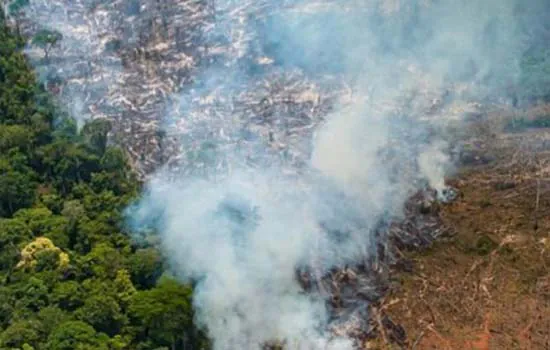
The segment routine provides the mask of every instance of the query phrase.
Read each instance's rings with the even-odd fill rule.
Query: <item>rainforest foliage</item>
[[[124,228],[122,211],[137,194],[138,187],[121,149],[107,145],[108,122],[100,120],[92,121],[78,131],[74,120],[57,108],[37,80],[21,51],[25,41],[8,30],[3,21],[0,25],[0,349],[53,349],[57,350],[146,349],[202,349],[208,346],[203,335],[194,328],[190,286],[180,284],[164,272],[165,265],[159,252],[154,246],[134,243]],[[45,33],[45,50],[51,38]]]

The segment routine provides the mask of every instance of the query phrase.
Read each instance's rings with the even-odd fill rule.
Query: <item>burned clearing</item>
[[[478,163],[468,160],[450,182],[460,191],[460,196],[455,202],[441,206],[440,215],[444,225],[453,229],[454,236],[449,240],[435,242],[429,249],[405,253],[403,258],[412,266],[408,272],[397,268],[391,279],[393,287],[378,307],[381,313],[403,327],[407,334],[407,341],[401,346],[414,349],[547,349],[550,345],[550,240],[548,164],[550,160],[548,149],[549,129],[528,129],[512,133],[486,134],[470,144],[480,153],[475,157],[478,161],[484,157],[492,160]],[[387,336],[383,339],[369,344],[367,348],[392,348],[392,340]],[[500,123],[507,119],[501,116]]]

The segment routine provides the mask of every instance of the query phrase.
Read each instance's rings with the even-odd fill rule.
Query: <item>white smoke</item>
[[[260,0],[237,1],[215,1],[218,7],[216,35],[222,35],[229,45],[211,45],[210,51],[228,54],[224,62],[200,73],[206,82],[187,95],[171,97],[184,107],[171,117],[186,126],[187,147],[203,141],[220,145],[209,154],[212,171],[206,176],[168,175],[162,170],[154,175],[140,201],[131,209],[130,218],[136,228],[155,225],[160,233],[163,249],[181,279],[195,281],[194,304],[198,323],[207,329],[216,350],[257,349],[269,341],[285,341],[289,349],[323,349],[346,350],[353,348],[352,340],[335,337],[327,330],[331,320],[325,305],[326,295],[305,293],[295,278],[296,269],[308,266],[322,276],[332,267],[361,261],[374,253],[374,231],[382,220],[399,216],[404,202],[425,181],[440,192],[445,188],[444,178],[450,162],[437,129],[446,116],[445,89],[455,104],[468,103],[470,98],[490,98],[499,94],[507,84],[517,78],[519,57],[524,50],[523,37],[515,16],[519,0],[464,1],[460,0],[278,1]],[[311,155],[306,155],[305,167],[291,176],[265,141],[256,142],[245,152],[240,146],[247,142],[220,142],[238,134],[245,123],[235,114],[234,98],[242,95],[242,86],[252,86],[257,77],[244,72],[253,65],[246,56],[261,52],[261,61],[274,62],[281,71],[299,69],[327,91],[326,76],[336,76],[352,88],[351,101],[340,100],[310,140]],[[80,109],[117,85],[120,62],[104,63],[103,49],[111,23],[117,21],[117,11],[106,12],[105,7],[85,24],[72,22],[68,9],[46,6],[46,2],[32,0],[29,15],[37,23],[46,23],[66,35],[63,52],[80,54],[92,62],[100,60],[93,68],[106,70],[105,78],[94,91],[97,95],[80,94],[78,89],[67,91],[79,115],[89,113]],[[186,103],[198,92],[207,100],[214,94],[219,103],[211,119],[201,104]],[[284,124],[289,115],[276,111],[274,127]],[[260,165],[246,166],[250,156],[266,158]],[[224,172],[218,172],[217,164],[225,162]],[[180,0],[176,3],[194,4],[198,2]],[[217,85],[232,80],[227,88]],[[54,66],[60,74],[71,73]],[[121,103],[113,107],[127,108]]]
[[[373,230],[386,215],[398,216],[407,197],[416,189],[416,180],[424,178],[439,192],[445,188],[444,177],[450,162],[440,141],[418,139],[396,140],[397,115],[410,115],[413,121],[428,112],[446,84],[463,81],[473,83],[477,91],[489,94],[498,84],[492,78],[512,67],[516,57],[517,41],[500,46],[505,38],[514,39],[513,28],[503,26],[488,40],[498,40],[498,60],[494,51],[485,48],[480,40],[491,20],[509,21],[513,2],[492,1],[477,5],[447,1],[409,5],[397,1],[391,6],[379,2],[387,12],[378,15],[379,25],[368,23],[376,10],[359,6],[356,13],[332,11],[311,20],[308,13],[319,11],[313,2],[303,1],[293,12],[276,18],[281,21],[267,26],[267,38],[278,44],[275,55],[282,65],[315,66],[313,75],[328,71],[349,77],[357,97],[328,116],[325,124],[316,132],[307,171],[298,179],[285,177],[282,169],[275,166],[231,171],[221,180],[213,181],[182,178],[172,183],[151,181],[148,195],[138,204],[141,211],[160,204],[163,209],[161,233],[165,250],[183,278],[198,281],[194,299],[198,322],[207,328],[217,350],[242,349],[258,349],[268,341],[285,340],[289,349],[352,349],[353,341],[341,338],[335,339],[326,331],[329,321],[323,295],[305,294],[296,280],[295,271],[303,266],[313,266],[321,276],[332,267],[361,261],[373,253]],[[380,153],[396,144],[397,155],[387,161]],[[235,198],[238,209],[219,209],[228,197]],[[405,163],[417,163],[416,172],[404,174]],[[235,210],[246,217],[236,220],[226,218],[227,213]],[[252,207],[257,209],[258,220],[252,220]],[[495,61],[508,62],[505,70]],[[320,52],[327,53],[329,60],[323,61]],[[146,222],[147,212],[136,220]],[[235,159],[240,154],[225,150]],[[482,80],[489,81],[488,85],[480,86]]]
[[[160,219],[164,249],[183,278],[198,281],[194,299],[198,322],[207,328],[217,350],[258,349],[268,341],[285,340],[289,349],[351,349],[355,345],[350,339],[334,338],[327,330],[330,320],[323,295],[305,294],[296,280],[295,270],[309,265],[321,276],[332,267],[361,261],[374,253],[373,231],[387,216],[398,217],[406,197],[416,191],[423,178],[440,193],[445,189],[444,177],[451,164],[440,137],[426,137],[424,132],[432,122],[420,120],[444,98],[444,90],[458,84],[469,85],[468,94],[488,97],[500,88],[503,80],[515,78],[517,53],[521,47],[513,23],[513,1],[488,1],[478,4],[450,1],[431,2],[373,1],[362,5],[352,2],[324,14],[317,2],[305,1],[267,26],[266,39],[279,45],[272,53],[281,64],[313,69],[312,74],[335,73],[347,78],[356,94],[349,103],[344,103],[328,116],[312,140],[312,150],[307,169],[301,176],[289,178],[278,165],[231,171],[219,180],[182,178],[173,182],[151,181],[148,193],[139,204],[140,215],[132,216],[139,223],[147,223],[150,208],[160,205],[163,209]],[[245,217],[235,220],[226,218],[234,210]],[[411,128],[399,121],[404,114],[411,123]],[[239,152],[227,151],[233,160],[241,158]],[[454,94],[455,103],[468,96]],[[384,150],[393,150],[393,156],[383,157]],[[228,202],[233,209],[219,209]]]
[[[446,188],[444,180],[446,173],[446,171],[450,165],[450,158],[448,154],[444,153],[444,142],[436,142],[428,147],[419,155],[418,160],[419,168],[421,173],[428,181],[431,187],[441,194]]]
[[[147,206],[162,202],[163,247],[183,277],[200,281],[195,292],[195,305],[199,322],[208,328],[217,349],[258,349],[265,341],[288,340],[298,349],[349,349],[351,343],[338,339],[332,339],[321,331],[329,319],[320,296],[305,294],[296,282],[295,271],[298,266],[303,266],[315,256],[333,260],[345,249],[331,246],[319,226],[318,205],[309,191],[268,172],[248,173],[244,172],[233,173],[227,180],[216,183],[200,180],[186,180],[169,185],[152,182],[149,193],[134,216],[137,220],[148,217]]]

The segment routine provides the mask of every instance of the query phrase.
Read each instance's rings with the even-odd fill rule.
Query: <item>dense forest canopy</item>
[[[202,333],[194,328],[191,301],[191,287],[179,283],[163,272],[163,260],[156,248],[148,244],[134,245],[122,225],[122,211],[136,195],[139,185],[133,176],[122,150],[107,145],[108,122],[100,120],[90,122],[77,132],[76,122],[59,109],[40,85],[21,51],[26,42],[7,28],[2,16],[0,27],[0,349],[68,349],[199,349],[209,347]],[[40,40],[48,50],[55,35],[41,32]]]

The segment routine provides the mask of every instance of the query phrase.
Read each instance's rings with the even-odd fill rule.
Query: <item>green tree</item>
[[[63,205],[64,203],[63,199],[54,189],[50,187],[46,192],[42,192],[39,197],[40,205],[45,207],[49,209],[53,213],[57,215],[62,214]]]
[[[80,307],[84,304],[84,299],[85,297],[84,292],[81,286],[78,282],[74,281],[66,281],[56,285],[52,293],[52,301],[56,303],[61,309],[68,311],[73,311]]]
[[[130,349],[132,338],[130,335],[117,335],[113,337],[112,337],[109,342],[109,346],[110,350],[123,350]]]
[[[34,236],[43,236],[52,240],[58,247],[65,249],[68,247],[69,241],[67,235],[68,223],[69,225],[68,219],[62,216],[54,215],[47,207],[38,207],[36,208],[20,210],[13,216],[25,222],[32,232]]]
[[[200,349],[199,344],[203,344],[204,339],[194,327],[192,322],[193,316],[191,301],[192,289],[188,286],[182,285],[170,278],[162,278],[159,282],[158,286],[150,290],[144,291],[139,291],[132,300],[130,306],[130,314],[139,327],[139,332],[138,339],[151,339],[159,346],[167,346],[173,349],[183,349],[185,345],[195,349]]]
[[[82,264],[82,268],[89,271],[92,275],[98,278],[111,280],[116,278],[117,272],[125,267],[126,263],[126,259],[122,256],[118,250],[105,243],[100,243],[92,249],[92,251],[84,257]]]
[[[137,286],[143,289],[148,289],[153,287],[163,272],[163,262],[159,251],[153,248],[139,249],[130,257],[130,268],[132,279]]]
[[[40,323],[35,320],[21,320],[13,323],[5,330],[2,333],[0,337],[0,343],[3,348],[22,348],[24,344],[28,344],[32,346],[36,346],[40,340]]]
[[[12,318],[15,310],[13,290],[9,287],[3,286],[0,289],[0,329],[6,329],[12,322]]]
[[[116,277],[114,281],[114,286],[118,303],[124,308],[126,308],[131,300],[133,296],[136,292],[136,289],[133,284],[131,280],[130,275],[127,270],[123,269],[117,271]]]
[[[35,34],[31,42],[36,46],[40,47],[44,50],[44,54],[46,61],[49,57],[49,54],[52,48],[56,46],[63,38],[62,34],[57,31],[51,30],[42,30]]]
[[[32,276],[25,281],[21,281],[14,291],[14,295],[16,298],[16,302],[15,307],[18,309],[25,309],[32,312],[38,312],[42,308],[48,305],[50,296],[48,288],[45,282],[41,279]]]
[[[22,242],[32,238],[32,232],[23,220],[15,219],[0,219],[0,271],[10,271],[17,263],[19,259],[19,250],[18,245]]]
[[[36,262],[35,269],[38,272],[56,270],[59,264],[59,252],[52,250],[46,250],[37,252],[35,258]]]
[[[68,247],[73,250],[78,241],[78,228],[79,224],[87,219],[84,207],[79,200],[70,200],[63,203],[63,209],[61,213],[68,221],[67,226]]]
[[[55,139],[66,141],[74,142],[78,142],[78,126],[76,120],[67,116],[63,115],[58,117],[56,123],[56,128],[51,132]]]
[[[77,318],[93,326],[95,330],[105,333],[111,336],[116,335],[127,322],[126,318],[123,314],[119,305],[113,297],[104,295],[93,295],[86,300],[84,304],[76,313]]]
[[[8,217],[14,214],[17,210],[31,205],[35,199],[36,193],[36,184],[31,174],[27,173],[23,173],[15,170],[0,159],[0,217]]]
[[[35,106],[33,93],[36,80],[23,54],[19,51],[19,47],[24,43],[22,39],[12,36],[0,18],[0,44],[0,78],[0,123],[9,123],[30,124],[30,118],[34,112]]]
[[[128,163],[128,160],[122,149],[118,147],[109,147],[103,154],[101,161],[101,166],[103,170],[112,173],[117,173],[126,176],[130,170]]]
[[[8,13],[11,17],[15,19],[16,26],[16,30],[19,35],[20,32],[20,19],[23,13],[24,8],[29,5],[29,0],[13,0],[8,2]]]
[[[46,174],[47,178],[53,182],[62,195],[68,195],[71,191],[73,186],[80,181],[90,181],[91,174],[99,170],[99,158],[89,152],[81,145],[72,143],[67,140],[56,140],[55,142],[45,145],[37,150],[40,161],[40,170]]]
[[[99,193],[95,193],[85,196],[83,200],[83,204],[92,219],[97,218],[100,214],[105,213],[114,213],[118,211],[123,206],[121,202],[121,198],[116,196],[112,191],[106,191],[104,190]]]
[[[29,0],[13,0],[8,2],[8,12],[10,16],[12,15],[16,15],[21,12],[24,8],[25,7],[29,5]]]
[[[11,149],[15,148],[24,151],[28,150],[28,149],[31,144],[32,136],[32,132],[28,127],[21,125],[0,125],[0,154],[4,154]]]
[[[54,306],[49,306],[40,310],[37,315],[37,319],[40,325],[39,330],[41,337],[41,342],[44,342],[57,326],[58,325],[68,321],[71,319],[71,315],[64,311]]]
[[[108,350],[107,344],[108,338],[97,333],[91,325],[81,321],[69,321],[60,324],[53,331],[48,338],[48,340],[45,349],[68,350]]]
[[[89,148],[99,156],[101,157],[105,152],[107,148],[108,134],[111,130],[112,126],[111,122],[105,119],[97,119],[86,123],[82,129],[81,134]]]

